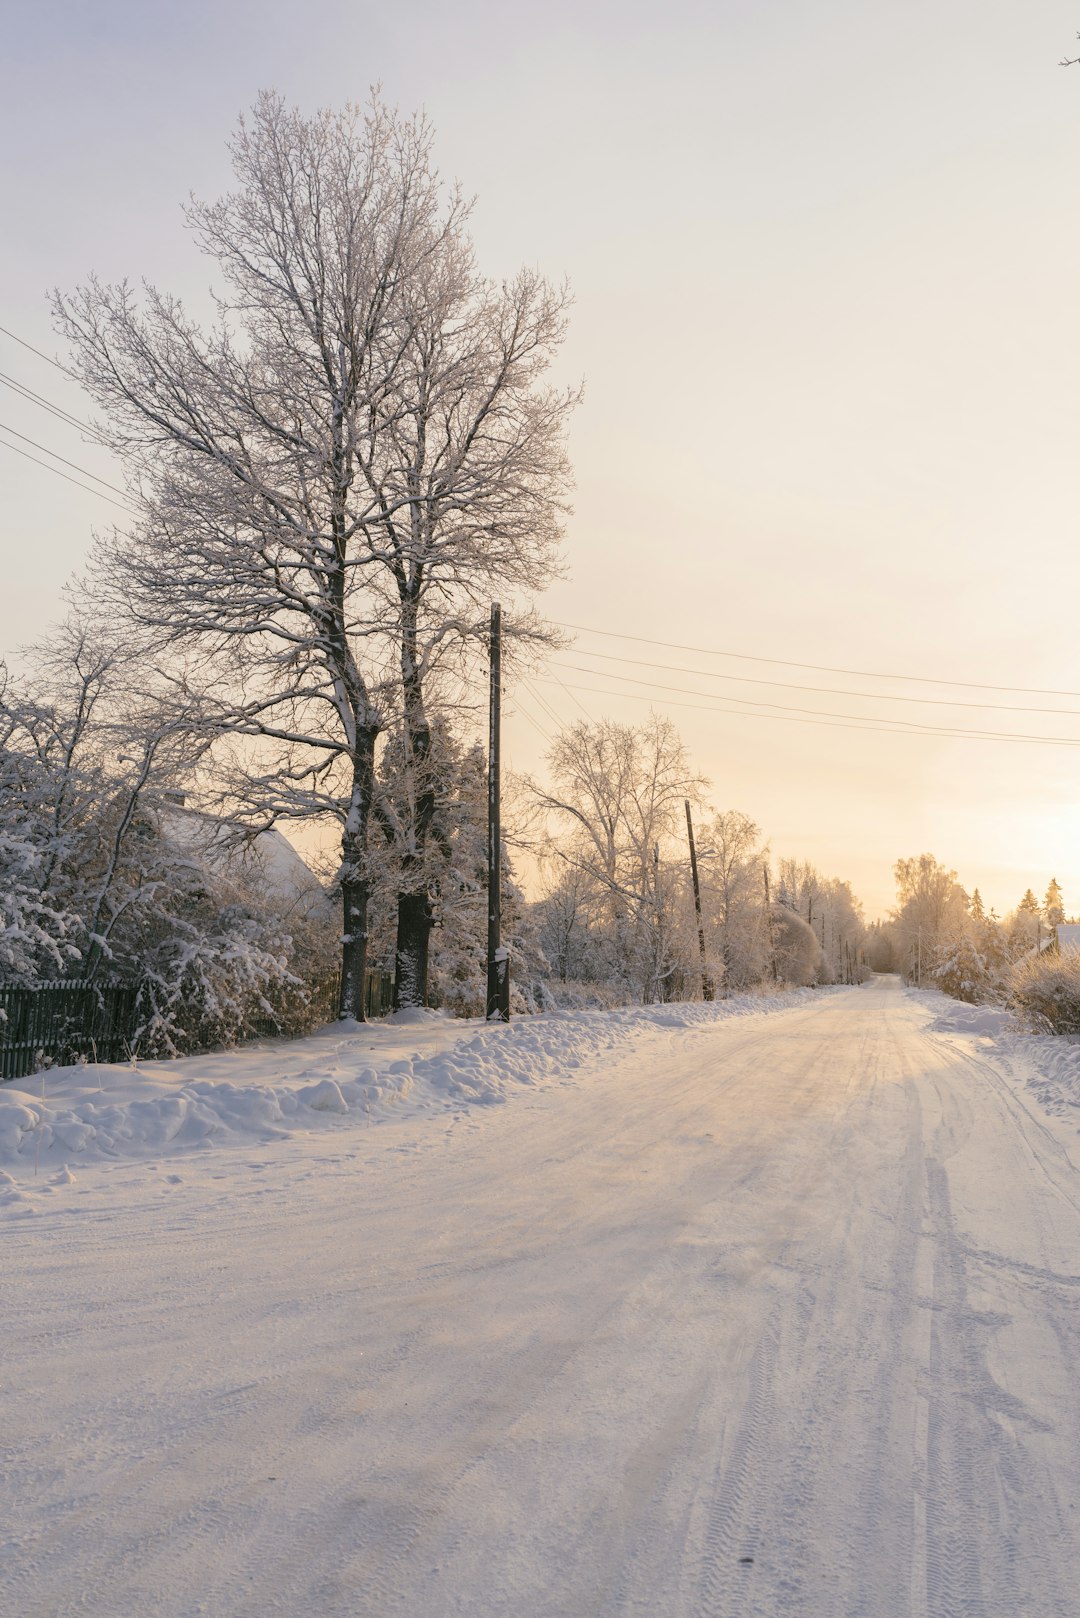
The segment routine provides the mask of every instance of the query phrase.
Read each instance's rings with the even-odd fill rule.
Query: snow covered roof
[[[1071,923],[1057,925],[1056,931],[1059,950],[1063,953],[1080,953],[1080,924]]]
[[[240,847],[214,841],[214,832],[223,825],[202,812],[177,805],[162,816],[171,839],[214,865],[254,875],[267,895],[312,915],[324,909],[329,913],[332,908],[326,889],[292,844],[274,828],[257,833],[250,843]]]

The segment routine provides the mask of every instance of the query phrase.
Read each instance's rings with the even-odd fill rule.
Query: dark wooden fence
[[[84,1059],[92,1061],[115,1061],[127,1058],[136,1022],[137,986],[127,985],[90,985],[72,981],[58,981],[32,989],[0,987],[0,1079],[5,1080],[24,1076],[45,1065],[60,1065]]]
[[[90,985],[75,981],[56,981],[29,988],[0,986],[0,1081],[23,1077],[45,1066],[64,1065],[80,1061],[105,1062],[129,1059],[139,1026],[138,985]],[[365,983],[365,1016],[378,1018],[392,1008],[393,975],[369,969]],[[309,1003],[312,1027],[336,1019],[341,982],[336,978],[319,987]],[[251,1037],[268,1037],[280,1032],[275,1022],[260,1019],[251,1029]]]
[[[365,976],[364,999],[364,1016],[370,1018],[382,1016],[392,1009],[394,982],[393,974],[382,970],[369,968]],[[340,994],[340,977],[336,976],[314,994],[310,1003],[320,1025],[337,1019]]]

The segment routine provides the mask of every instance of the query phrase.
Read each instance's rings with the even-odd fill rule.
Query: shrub
[[[929,974],[943,992],[960,1001],[972,1004],[981,1003],[994,998],[994,984],[987,960],[970,937],[965,936],[941,946],[934,953]]]
[[[1010,982],[1010,998],[1024,1023],[1035,1032],[1058,1034],[1080,1034],[1080,954],[1072,952],[1061,955],[1048,953],[1041,955],[1028,955],[1014,966]]]

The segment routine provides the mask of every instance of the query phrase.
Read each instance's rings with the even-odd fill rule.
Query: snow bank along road
[[[0,1607],[18,1618],[315,1618],[468,1617],[813,1618],[1049,1618],[1080,1613],[1080,1417],[1077,1394],[1080,1179],[1067,1151],[1076,1131],[1045,1117],[968,1042],[928,1034],[928,1007],[885,978],[778,1014],[648,1032],[566,1085],[521,1092],[504,1108],[457,1107],[379,1125],[170,1160],[174,1181],[145,1163],[87,1169],[78,1179],[88,1194],[0,1228],[3,1289]]]

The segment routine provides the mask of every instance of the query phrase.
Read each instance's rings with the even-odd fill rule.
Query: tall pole
[[[714,987],[707,970],[706,948],[704,936],[698,867],[692,821],[690,800],[684,800],[694,895],[701,963],[702,987],[703,1002],[712,1002],[714,998]]]
[[[769,958],[773,980],[778,982],[778,968],[774,940],[771,909],[770,878],[768,861],[764,861],[763,867],[766,931]]]
[[[486,1017],[488,1021],[509,1021],[509,955],[501,944],[501,778],[500,722],[501,714],[501,611],[499,603],[492,603],[490,625],[490,670],[488,780],[488,921]]]

